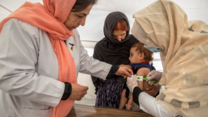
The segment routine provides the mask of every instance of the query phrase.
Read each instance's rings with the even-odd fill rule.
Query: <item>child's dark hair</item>
[[[152,61],[153,59],[152,54],[153,56],[153,52],[152,52],[145,48],[143,43],[139,42],[135,44],[131,47],[136,47],[136,51],[140,53],[144,53],[144,60],[148,62]]]

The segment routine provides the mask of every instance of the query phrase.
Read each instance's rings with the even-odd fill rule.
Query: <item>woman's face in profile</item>
[[[70,30],[76,29],[80,25],[84,26],[85,24],[86,18],[88,14],[89,14],[91,9],[93,5],[90,5],[83,10],[79,12],[70,12],[70,13],[67,19],[64,23],[65,26]]]
[[[126,35],[126,31],[120,30],[114,30],[112,34],[113,37],[119,41],[123,40],[124,38],[125,40]]]

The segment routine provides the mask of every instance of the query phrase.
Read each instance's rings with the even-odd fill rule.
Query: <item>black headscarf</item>
[[[129,64],[129,55],[131,46],[136,43],[139,42],[133,35],[129,35],[129,31],[127,31],[126,38],[121,41],[119,41],[112,36],[113,31],[114,27],[120,19],[125,19],[130,30],[130,28],[129,23],[127,17],[121,12],[112,12],[106,17],[104,27],[104,33],[105,37],[100,41],[97,43],[94,49],[94,53],[93,57],[98,60],[106,62],[113,65],[128,64]]]
[[[94,49],[94,53],[93,57],[98,60],[106,62],[113,65],[127,64],[127,66],[130,62],[128,58],[129,58],[130,49],[132,45],[138,42],[139,42],[133,35],[129,35],[129,31],[127,31],[125,39],[124,39],[120,42],[112,36],[113,31],[114,27],[120,19],[125,19],[130,30],[130,28],[129,23],[127,18],[124,13],[118,12],[111,12],[106,18],[104,26],[104,33],[105,37],[100,41],[97,43]],[[92,76],[92,81],[96,88],[96,93],[97,91],[97,87],[102,80],[98,78]]]

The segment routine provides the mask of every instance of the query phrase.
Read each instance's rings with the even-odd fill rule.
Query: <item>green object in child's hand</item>
[[[160,82],[158,80],[153,79],[150,81],[156,82]],[[143,80],[149,80],[147,78],[143,78]],[[136,78],[139,79],[140,79],[140,77]]]

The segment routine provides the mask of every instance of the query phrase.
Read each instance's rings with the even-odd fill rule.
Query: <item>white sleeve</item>
[[[65,86],[64,83],[60,82],[55,79],[45,76],[36,73],[36,67],[38,60],[38,53],[39,49],[38,44],[39,36],[38,29],[21,21],[16,19],[13,19],[5,23],[1,33],[0,34],[0,89],[7,93],[11,95],[17,96],[32,101],[50,106],[56,106],[60,101],[64,91]],[[24,28],[28,25],[27,29]]]
[[[143,111],[152,115],[155,117],[172,117],[171,113],[170,113],[166,107],[159,104],[157,104],[156,98],[155,98],[144,92],[141,92],[139,95],[139,96],[138,100],[139,98],[140,109],[144,110]]]
[[[81,54],[80,63],[80,70],[78,70],[82,73],[84,73],[89,74],[93,76],[98,77],[105,80],[112,66],[113,65],[107,64],[109,63],[102,62],[89,56],[87,52],[81,43],[80,41],[80,56]]]

